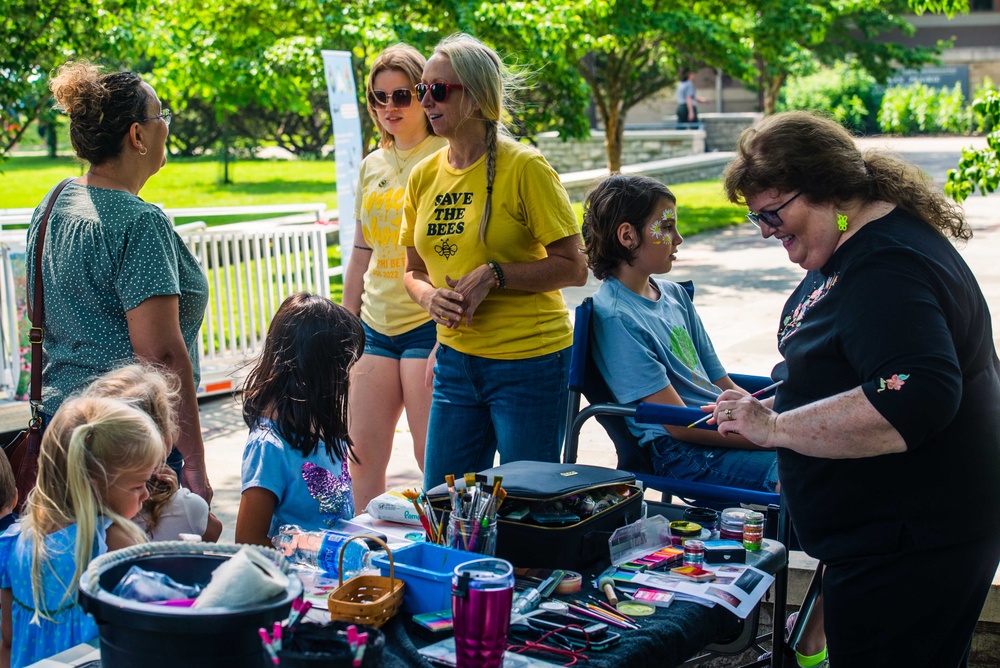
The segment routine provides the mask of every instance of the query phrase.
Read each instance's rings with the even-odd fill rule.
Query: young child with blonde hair
[[[0,452],[0,532],[5,530],[18,519],[14,511],[18,500],[18,493],[16,485],[16,478],[9,460],[5,452]]]
[[[12,541],[6,562],[0,565],[0,599],[4,653],[10,657],[10,665],[19,668],[96,637],[98,627],[77,603],[76,590],[79,579],[93,558],[108,551],[147,541],[144,532],[131,521],[148,495],[146,482],[165,460],[166,452],[159,428],[147,414],[120,401],[106,398],[78,398],[63,403],[47,428],[41,443],[37,485],[28,497],[23,522],[4,533],[3,541]]]
[[[218,540],[223,528],[221,521],[211,512],[206,501],[186,488],[179,488],[176,471],[164,463],[147,482],[149,497],[143,504],[141,512],[133,519],[153,541],[178,540],[181,534],[200,535],[203,540],[213,542]],[[135,363],[113,370],[96,379],[82,394],[87,397],[108,397],[122,400],[148,414],[159,428],[168,452],[179,432],[176,419],[176,406],[179,399],[180,384],[176,377],[167,370],[149,364]]]

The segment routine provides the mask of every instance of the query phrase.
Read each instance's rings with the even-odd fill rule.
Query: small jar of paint
[[[682,546],[688,540],[694,538],[700,538],[702,530],[702,526],[696,523],[682,520],[669,522],[669,528],[672,545]]]
[[[748,512],[744,518],[743,531],[743,544],[746,550],[751,551],[759,551],[762,547],[764,528],[764,515],[759,512]]]
[[[713,537],[718,537],[720,511],[711,508],[697,507],[693,507],[685,510],[683,517],[684,520],[699,524],[711,533]]]
[[[720,521],[720,538],[729,540],[743,541],[743,526],[745,517],[749,511],[743,508],[730,508],[723,511]]]
[[[692,566],[700,568],[704,568],[705,558],[705,546],[703,541],[695,539],[691,539],[684,542],[683,566]]]

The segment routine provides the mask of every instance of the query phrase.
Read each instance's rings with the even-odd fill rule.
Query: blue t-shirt
[[[81,608],[75,591],[66,596],[67,586],[72,580],[76,567],[75,552],[78,526],[74,524],[46,536],[45,544],[48,555],[47,567],[42,569],[44,594],[42,600],[49,620],[39,616],[38,623],[31,623],[35,613],[32,592],[31,568],[33,557],[32,533],[21,533],[21,523],[14,523],[0,537],[0,554],[5,557],[0,564],[0,588],[12,590],[13,602],[11,613],[12,625],[12,644],[11,667],[17,668],[31,664],[97,637],[98,629],[95,620]],[[91,557],[107,553],[106,530],[111,521],[99,520]]]
[[[726,375],[709,338],[689,296],[683,287],[673,282],[651,278],[650,282],[660,292],[660,298],[653,301],[634,293],[613,277],[608,277],[594,296],[593,355],[597,366],[618,401],[628,403],[638,401],[672,385],[687,406],[695,408],[715,400],[722,390],[711,382]],[[668,433],[661,425],[639,424],[627,417],[628,428],[644,445]]]
[[[277,498],[268,535],[273,537],[282,524],[295,524],[306,530],[314,530],[332,527],[337,520],[353,518],[355,513],[351,478],[346,459],[330,459],[322,442],[312,455],[304,457],[279,436],[271,419],[261,419],[249,435],[242,462],[242,491],[256,487],[270,490]]]

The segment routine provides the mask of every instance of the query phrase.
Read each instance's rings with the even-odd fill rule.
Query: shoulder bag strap
[[[42,267],[42,253],[49,217],[56,201],[62,191],[75,178],[71,177],[65,179],[56,186],[50,197],[40,222],[37,235],[34,263],[33,298],[27,305],[28,312],[32,326],[29,332],[29,339],[31,346],[31,374],[30,397],[32,422],[40,419],[38,413],[42,397],[42,365],[44,334],[44,313]]]

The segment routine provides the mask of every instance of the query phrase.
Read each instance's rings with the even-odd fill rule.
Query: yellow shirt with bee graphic
[[[386,336],[396,336],[409,331],[429,321],[430,317],[422,308],[411,300],[403,285],[406,249],[398,243],[407,178],[415,165],[447,144],[446,140],[435,136],[429,136],[414,148],[404,151],[393,149],[379,149],[366,156],[360,167],[358,194],[355,201],[355,218],[360,224],[366,243],[373,251],[369,265],[364,275],[364,289],[362,295],[361,319],[372,329]]]
[[[565,237],[580,235],[580,226],[557,174],[536,149],[508,140],[500,140],[492,198],[492,209],[483,244],[480,240],[480,218],[486,195],[486,156],[466,169],[455,169],[447,163],[447,148],[439,151],[414,168],[407,185],[403,223],[400,235],[400,245],[414,247],[424,262],[434,286],[446,286],[445,276],[457,279],[490,260],[502,263],[529,262],[546,258],[545,246]],[[538,292],[492,289],[474,314],[471,326],[463,325],[454,329],[437,326],[439,342],[467,354],[496,359],[523,359],[549,354],[571,346],[572,331],[567,308],[560,291]]]

